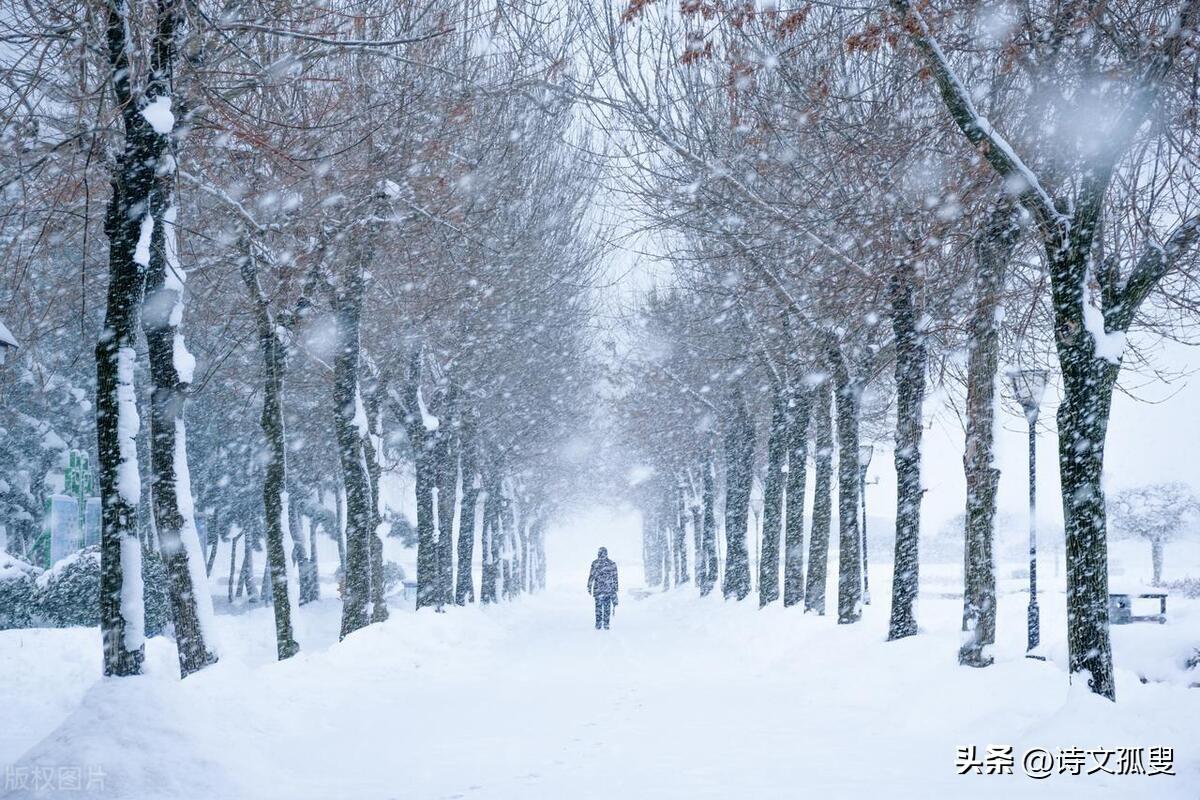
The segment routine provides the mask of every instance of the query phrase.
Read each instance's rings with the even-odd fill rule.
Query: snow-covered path
[[[970,788],[977,797],[1195,797],[1199,771],[1195,752],[1177,750],[1176,777],[1054,775],[1043,782],[1014,776],[957,776],[953,765],[956,745],[1012,744],[1016,749],[1193,743],[1200,698],[1196,691],[1124,680],[1118,706],[1066,688],[1056,665],[1009,658],[982,672],[951,667],[953,637],[933,634],[890,645],[881,641],[883,613],[869,613],[865,624],[849,628],[785,611],[697,598],[689,591],[622,603],[609,633],[591,629],[589,598],[577,588],[564,587],[491,610],[455,609],[446,615],[402,613],[335,646],[329,646],[338,604],[327,601],[313,611],[310,645],[299,657],[278,665],[256,652],[232,652],[220,665],[181,682],[173,678],[169,644],[151,649],[151,674],[142,678],[96,682],[52,734],[17,761],[22,766],[100,765],[106,797],[334,798],[602,798],[789,797],[936,797]],[[270,615],[257,612],[237,620],[240,636],[266,633]],[[62,641],[74,651],[89,631],[63,631]]]
[[[336,643],[339,603],[331,598],[304,608],[301,655],[282,663],[274,662],[270,610],[218,617],[224,640],[222,662],[180,682],[171,644],[160,637],[149,642],[147,676],[100,681],[98,631],[85,629],[0,632],[0,708],[15,713],[0,724],[0,762],[9,772],[74,768],[103,772],[95,791],[72,795],[121,798],[320,799],[328,798],[624,800],[628,798],[934,798],[970,792],[972,797],[1189,798],[1200,797],[1200,753],[1196,753],[1200,692],[1176,683],[1139,683],[1129,666],[1157,640],[1198,629],[1196,609],[1178,608],[1169,626],[1126,626],[1117,639],[1119,703],[1113,704],[1066,684],[1061,611],[1053,594],[1043,601],[1050,662],[1023,659],[1024,599],[1002,593],[996,665],[983,671],[955,664],[960,601],[930,592],[921,598],[922,634],[902,642],[886,643],[887,597],[868,608],[863,622],[850,627],[781,607],[698,598],[692,586],[640,599],[625,591],[610,632],[595,632],[583,583],[587,560],[557,553],[557,582],[545,593],[489,608],[455,608],[444,614],[396,610],[391,620]],[[1020,756],[1032,748],[1174,746],[1176,776],[1060,775],[1036,781],[1022,774]],[[1018,758],[1013,775],[956,775],[956,746],[1012,745]],[[621,578],[629,585],[641,577],[627,560]]]

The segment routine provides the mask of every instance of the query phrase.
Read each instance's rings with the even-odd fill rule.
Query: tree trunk
[[[703,514],[702,549],[704,565],[704,580],[700,587],[702,596],[709,593],[718,580],[718,548],[716,538],[716,514],[715,503],[716,493],[714,467],[711,451],[705,450],[703,465]]]
[[[420,384],[421,374],[421,352],[415,348],[410,354],[407,382],[405,386],[405,422],[414,459],[416,492],[417,534],[417,586],[416,609],[439,605],[439,551],[434,516],[434,492],[437,482],[437,470],[432,423],[428,423]]]
[[[959,653],[959,660],[963,665],[982,667],[993,663],[985,649],[994,642],[996,605],[993,545],[996,493],[1000,474],[994,465],[995,382],[999,356],[999,330],[997,314],[1007,266],[1019,232],[1014,208],[1008,200],[1001,200],[991,211],[985,228],[976,244],[975,300],[968,331],[969,339],[966,412],[967,424],[964,464],[967,492],[964,546],[964,630],[967,634]]]
[[[764,504],[762,530],[762,543],[759,561],[759,593],[760,607],[765,606],[779,598],[780,543],[783,514],[785,463],[787,452],[787,407],[788,399],[785,386],[775,386],[771,424],[768,440],[768,450],[766,472],[764,483]]]
[[[661,559],[656,556],[656,547],[655,530],[652,512],[642,507],[641,512],[641,526],[644,576],[646,587],[657,587],[661,582],[660,570],[661,566]]]
[[[1112,393],[1119,367],[1097,359],[1091,352],[1090,335],[1080,331],[1079,338],[1089,339],[1088,345],[1077,348],[1086,352],[1060,357],[1063,380],[1063,400],[1058,409],[1059,456],[1066,535],[1068,642],[1071,674],[1086,674],[1090,690],[1111,699],[1116,698],[1109,627],[1106,517],[1102,478],[1104,450]],[[1066,349],[1075,349],[1060,342],[1060,354]]]
[[[156,223],[152,237],[146,299],[143,310],[143,325],[148,346],[151,381],[151,497],[158,542],[167,575],[181,677],[185,677],[218,660],[211,643],[213,638],[212,605],[196,521],[187,454],[184,407],[195,361],[186,348],[179,329],[182,319],[185,274],[177,258],[174,172],[167,170],[158,175],[158,185],[150,211]]]
[[[481,542],[482,552],[482,565],[480,591],[480,602],[484,604],[494,603],[498,601],[497,585],[499,577],[499,559],[500,551],[499,542],[500,530],[501,481],[498,468],[493,468],[487,476],[486,493],[484,504],[484,524]]]
[[[310,518],[309,527],[309,562],[310,578],[312,582],[312,588],[311,601],[316,601],[320,599],[320,578],[318,554],[318,533],[319,525],[318,520]]]
[[[676,585],[690,582],[687,554],[687,543],[686,530],[688,513],[686,507],[685,485],[681,483],[677,489],[677,507],[674,516],[677,521],[675,529],[675,541],[674,546],[676,569]]]
[[[805,600],[805,611],[814,611],[821,615],[825,614],[829,543],[832,520],[832,473],[833,437],[831,409],[832,399],[832,383],[826,377],[813,389],[813,410],[815,479],[814,496]]]
[[[270,456],[265,469],[263,495],[266,523],[267,557],[271,594],[274,598],[285,598],[286,602],[274,602],[274,611],[278,660],[284,660],[300,650],[293,633],[291,591],[297,588],[288,586],[288,555],[284,540],[284,528],[289,513],[286,489],[287,474],[286,459],[286,441],[282,406],[284,373],[286,361],[284,346],[280,340],[268,300],[260,285],[252,253],[242,261],[242,277],[250,292],[256,315],[260,347],[264,360],[263,403],[261,423]]]
[[[346,565],[344,599],[340,639],[369,624],[367,606],[371,598],[370,549],[375,515],[371,506],[370,480],[365,463],[363,441],[369,434],[367,418],[360,391],[360,322],[364,288],[364,267],[361,254],[352,254],[346,265],[335,298],[335,317],[339,345],[334,360],[333,400],[334,404],[334,426],[346,500]]]
[[[1162,586],[1162,576],[1164,552],[1164,541],[1159,538],[1151,539],[1152,557],[1152,571],[1153,575],[1152,579],[1153,585],[1157,587]]]
[[[895,377],[897,400],[894,464],[897,476],[897,504],[892,599],[888,639],[894,640],[917,634],[915,607],[919,586],[919,545],[921,504],[923,496],[921,481],[921,441],[923,429],[922,407],[925,389],[926,351],[924,331],[920,328],[918,306],[916,300],[916,277],[912,259],[901,259],[890,281],[893,331],[896,344]]]
[[[140,674],[144,655],[144,620],[141,567],[142,553],[136,516],[142,495],[136,442],[140,426],[134,380],[138,315],[142,302],[155,227],[165,224],[153,212],[164,209],[171,199],[162,195],[156,177],[169,154],[172,125],[162,130],[163,115],[156,115],[158,128],[141,112],[151,105],[169,112],[172,96],[171,79],[180,9],[174,0],[164,0],[158,7],[151,52],[150,74],[143,90],[132,86],[127,2],[112,0],[107,6],[106,33],[109,83],[122,118],[123,148],[111,176],[112,191],[104,227],[109,241],[109,279],[105,323],[95,349],[97,385],[96,407],[99,484],[102,508],[101,569],[99,596],[104,675],[121,676]],[[189,632],[188,652],[196,650],[196,637]],[[200,653],[207,653],[203,640],[199,642]]]
[[[228,601],[231,606],[234,599],[234,594],[235,584],[237,580],[236,561],[236,547],[239,539],[243,538],[242,534],[231,537],[230,542],[231,546],[230,557],[230,569],[228,585]]]
[[[206,527],[207,541],[205,545],[210,548],[205,562],[206,576],[211,577],[212,570],[214,566],[219,544],[217,511],[213,510],[211,518],[206,519]]]
[[[724,596],[743,600],[751,590],[747,545],[747,530],[753,475],[754,445],[754,427],[739,389],[734,391],[731,398],[731,407],[724,439],[726,460],[727,489],[726,494],[726,566],[723,589]]]
[[[455,440],[457,409],[456,389],[451,385],[445,393],[445,399],[442,405],[441,422],[436,435],[434,444],[435,476],[437,491],[437,605],[454,604],[454,572],[453,568],[454,546],[454,514],[457,503],[458,467],[458,449]]]
[[[801,603],[805,595],[804,551],[805,540],[804,529],[804,507],[806,490],[808,449],[807,440],[811,411],[812,397],[809,391],[801,389],[795,392],[789,402],[787,412],[787,463],[784,574],[783,598],[785,607]]]
[[[361,440],[370,493],[371,527],[368,535],[369,541],[371,596],[372,602],[371,623],[387,621],[389,614],[385,596],[383,544],[380,528],[383,523],[379,487],[382,471],[380,460],[383,444],[381,425],[382,398],[386,391],[387,375],[377,379],[371,387],[366,402],[368,434]]]
[[[307,539],[304,533],[304,519],[300,509],[300,504],[291,500],[300,495],[289,474],[288,483],[287,526],[291,543],[291,554],[289,560],[289,570],[296,573],[295,593],[298,599],[297,606],[306,604],[312,601],[313,583],[309,561]],[[289,585],[289,592],[293,591]]]
[[[254,545],[248,532],[244,535],[243,548],[243,560],[238,582],[237,596],[241,596],[244,587],[248,603],[257,603],[259,598],[253,582],[254,574],[253,557]]]
[[[839,564],[838,587],[838,624],[856,623],[861,617],[862,581],[861,540],[858,519],[858,507],[861,480],[859,470],[859,428],[862,382],[851,374],[848,366],[838,347],[831,345],[829,353],[836,386],[837,429],[839,452]]]
[[[336,543],[339,559],[339,569],[341,573],[343,585],[346,568],[345,525],[345,513],[344,488],[340,487],[334,491],[336,527],[334,538]]]
[[[520,551],[518,504],[518,493],[514,485],[512,494],[505,506],[505,511],[503,517],[503,523],[506,534],[506,556],[505,563],[508,569],[505,576],[506,598],[515,599],[521,592],[520,575],[522,555]]]
[[[662,588],[670,589],[676,577],[674,570],[674,556],[671,544],[671,524],[666,521],[671,518],[670,503],[664,500],[664,507],[659,510],[658,525],[655,529],[659,542],[659,553],[662,564]]]
[[[537,555],[537,568],[535,574],[535,584],[538,590],[545,590],[546,586],[546,569],[545,536],[546,523],[545,519],[539,517],[535,525],[535,547]]]
[[[462,475],[462,495],[457,546],[458,560],[455,590],[455,604],[462,605],[475,602],[472,567],[476,521],[476,510],[479,490],[476,485],[478,473],[478,446],[474,425],[469,417],[465,416],[460,438],[460,467]]]

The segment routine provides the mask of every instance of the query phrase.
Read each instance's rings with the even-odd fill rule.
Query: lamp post
[[[1037,597],[1036,486],[1036,424],[1047,381],[1047,371],[1038,369],[1023,369],[1013,371],[1010,376],[1014,395],[1024,411],[1028,426],[1029,460],[1029,588],[1027,657],[1039,658],[1032,652],[1040,645],[1040,618]]]
[[[860,497],[862,519],[861,526],[862,573],[863,587],[863,601],[865,605],[870,603],[868,565],[867,514],[865,492],[867,470],[873,454],[873,446],[869,444],[862,444],[859,448],[859,463]]]

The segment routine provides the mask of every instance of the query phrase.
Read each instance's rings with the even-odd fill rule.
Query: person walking
[[[618,602],[618,571],[616,563],[608,558],[607,548],[600,546],[597,557],[592,563],[587,586],[589,592],[595,599],[595,626],[597,630],[609,628],[612,609]]]

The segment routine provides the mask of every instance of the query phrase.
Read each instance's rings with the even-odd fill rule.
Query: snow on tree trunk
[[[480,587],[480,602],[485,604],[498,602],[499,563],[500,549],[499,540],[500,534],[501,478],[498,465],[493,465],[487,474],[484,504],[484,523],[481,544],[482,569]]]
[[[828,377],[824,377],[813,389],[814,410],[812,416],[814,431],[814,495],[805,599],[805,611],[814,611],[821,615],[825,614],[829,543],[832,520],[832,478],[833,436],[831,407],[832,403],[832,384]]]
[[[702,559],[705,565],[703,572],[704,578],[701,587],[701,595],[707,595],[718,581],[718,547],[716,537],[716,487],[715,468],[711,451],[706,450],[704,455],[703,470],[703,500]]]
[[[686,527],[688,514],[686,506],[685,486],[681,482],[676,492],[676,508],[673,516],[677,520],[674,530],[675,538],[674,547],[676,570],[676,584],[686,583],[690,581],[687,554],[687,546]]]
[[[100,492],[102,507],[100,608],[104,675],[139,675],[144,657],[144,606],[137,515],[141,497],[137,444],[140,421],[136,405],[135,346],[139,312],[151,257],[157,172],[169,155],[169,131],[170,78],[179,10],[175,3],[161,3],[156,17],[150,79],[144,90],[135,89],[130,58],[129,9],[125,0],[113,0],[107,5],[106,39],[109,80],[122,121],[122,150],[111,176],[112,192],[104,225],[109,242],[109,280],[104,327],[96,345],[96,410]],[[167,115],[161,114],[160,102],[167,103]]]
[[[992,210],[976,244],[976,267],[973,310],[968,326],[968,349],[965,452],[964,465],[967,492],[964,545],[964,600],[963,627],[965,635],[959,654],[960,663],[981,668],[993,662],[987,649],[995,640],[996,603],[993,546],[996,494],[1000,473],[994,465],[995,386],[999,355],[999,333],[998,310],[1008,264],[1019,233],[1014,207],[1008,200],[1001,200]]]
[[[787,465],[784,555],[783,599],[785,607],[802,603],[805,595],[805,560],[804,507],[807,481],[808,431],[811,414],[812,395],[807,389],[795,390],[787,406]]]
[[[479,491],[478,445],[474,425],[469,416],[464,416],[463,425],[460,437],[460,467],[462,475],[462,494],[457,549],[458,562],[455,589],[455,604],[462,605],[475,602],[472,566],[476,525],[476,513]]]
[[[726,550],[726,567],[722,594],[727,598],[744,599],[750,592],[750,568],[747,549],[747,534],[750,500],[753,478],[754,447],[755,443],[754,426],[739,389],[734,391],[731,398],[731,406],[724,438],[727,482],[725,510]]]
[[[896,427],[894,460],[897,477],[897,505],[892,598],[888,639],[894,640],[917,634],[915,606],[919,588],[919,549],[921,506],[923,491],[921,484],[921,445],[927,352],[915,297],[917,287],[914,265],[910,259],[901,259],[890,281],[893,331],[895,340]]]
[[[386,390],[386,379],[373,382],[365,408],[368,422],[368,434],[361,441],[365,471],[368,477],[371,515],[371,528],[369,534],[370,575],[371,591],[371,623],[385,622],[390,617],[385,597],[384,576],[383,543],[380,531],[382,524],[382,509],[379,492],[379,488],[382,471],[380,460],[383,445],[381,411],[383,394]]]
[[[437,537],[436,604],[440,606],[454,603],[453,589],[454,577],[453,563],[454,551],[454,520],[457,496],[458,472],[458,448],[455,442],[457,409],[457,390],[451,385],[444,393],[440,419],[444,421],[436,430],[433,452],[437,498]]]
[[[761,552],[759,562],[759,606],[763,607],[779,598],[780,547],[781,530],[783,523],[783,500],[787,446],[787,410],[788,398],[785,386],[781,384],[774,388],[765,480],[763,493],[764,499]]]
[[[173,203],[174,173],[166,169],[160,173],[150,212],[158,222],[152,235],[152,245],[142,320],[148,347],[151,382],[151,436],[150,441],[152,504],[159,547],[167,574],[181,677],[187,676],[216,661],[212,605],[196,522],[187,452],[184,410],[195,362],[185,345],[180,329],[184,307],[184,272],[178,260],[176,237],[177,206]]]
[[[834,374],[839,454],[838,478],[839,544],[838,596],[838,624],[856,623],[861,617],[862,593],[862,576],[861,543],[858,519],[858,507],[860,487],[859,462],[859,425],[863,383],[852,375],[844,357],[836,345],[831,345],[829,355]]]
[[[1106,514],[1102,481],[1104,449],[1112,395],[1119,367],[1095,356],[1090,336],[1078,333],[1070,343],[1058,338],[1063,382],[1063,398],[1057,413],[1059,436],[1059,458],[1066,537],[1067,600],[1070,673],[1085,675],[1092,691],[1114,700],[1115,686],[1109,630]]]
[[[298,607],[298,581],[289,581],[289,561],[284,541],[289,511],[287,499],[287,447],[282,406],[284,389],[283,378],[286,366],[286,355],[267,297],[260,284],[253,254],[248,252],[242,262],[241,273],[251,297],[258,329],[259,346],[263,359],[263,407],[260,419],[270,458],[266,465],[263,486],[263,506],[265,511],[268,582],[264,587],[264,596],[269,585],[272,598],[286,598],[287,602],[273,602],[278,660],[283,660],[296,654],[300,649],[293,630],[293,607]]]
[[[546,562],[545,543],[546,521],[544,517],[539,517],[534,527],[535,537],[535,548],[537,555],[537,568],[535,572],[535,585],[539,591],[544,591],[546,587]]]
[[[370,551],[375,516],[372,510],[370,482],[363,453],[363,441],[369,434],[367,418],[360,391],[360,322],[364,288],[364,270],[361,258],[355,253],[346,264],[336,294],[334,311],[338,345],[334,360],[333,401],[335,435],[345,492],[346,522],[346,564],[341,631],[341,639],[370,623],[367,608],[371,596]]]

